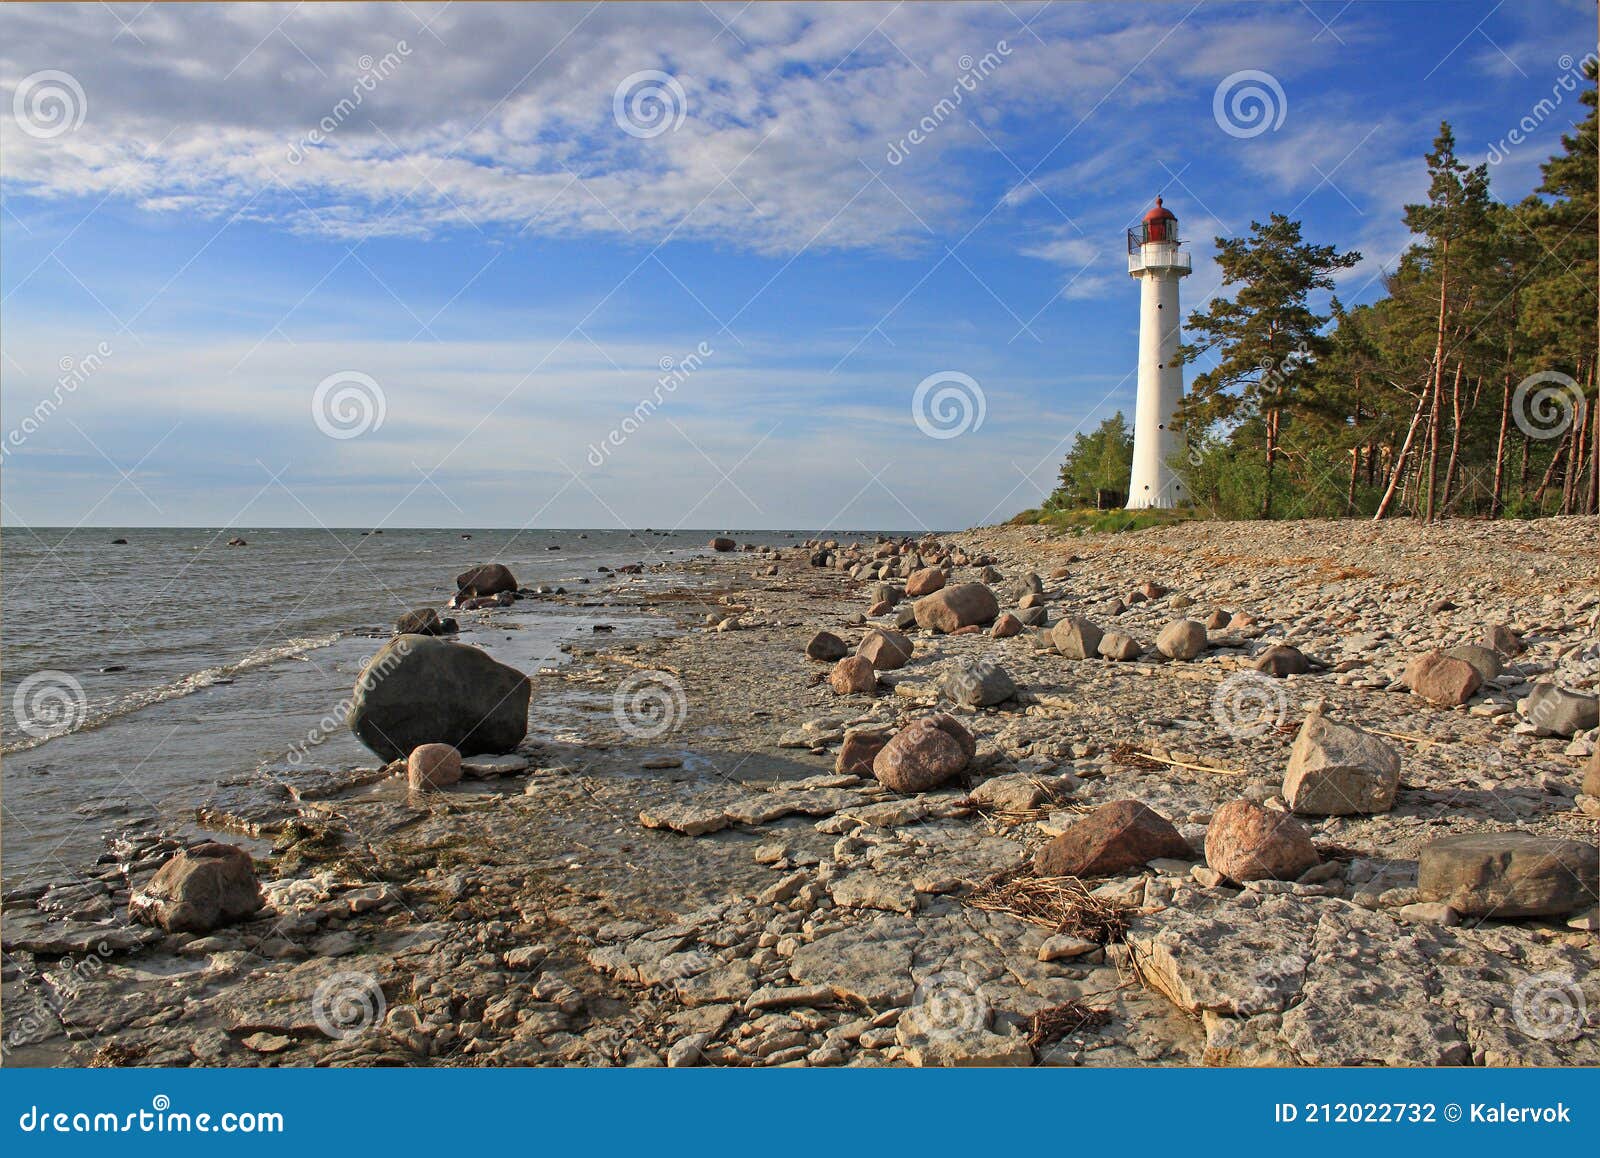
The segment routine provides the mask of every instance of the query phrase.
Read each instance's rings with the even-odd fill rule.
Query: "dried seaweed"
[[[1111,1022],[1110,1011],[1089,1007],[1078,1001],[1074,1000],[1060,1005],[1044,1008],[1032,1016],[1028,1041],[1037,1052],[1067,1037],[1086,1029],[1097,1028]]]
[[[963,901],[970,907],[991,912],[1005,912],[1050,929],[1055,933],[1080,937],[1103,945],[1122,941],[1127,929],[1126,917],[1121,909],[1109,901],[1094,896],[1077,877],[1040,877],[1022,874],[1017,870],[1009,870],[989,878],[977,886]]]

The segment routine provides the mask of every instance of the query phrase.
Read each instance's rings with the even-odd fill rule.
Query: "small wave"
[[[206,668],[165,684],[128,693],[102,705],[90,705],[76,726],[57,732],[15,740],[0,747],[0,755],[31,749],[63,736],[100,727],[112,721],[154,705],[195,693],[241,674],[300,656],[334,644],[344,637],[344,632],[323,636],[291,639],[281,644],[255,650],[233,663]]]

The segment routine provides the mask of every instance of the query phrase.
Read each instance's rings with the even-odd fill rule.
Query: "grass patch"
[[[1191,510],[1182,509],[1174,510],[1151,509],[1135,510],[1118,509],[1102,510],[1084,508],[1071,510],[1034,508],[1023,512],[1009,520],[1011,525],[1038,525],[1076,534],[1095,533],[1110,534],[1144,530],[1192,520],[1197,517]]]

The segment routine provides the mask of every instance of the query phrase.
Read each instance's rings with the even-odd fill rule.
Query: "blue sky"
[[[1212,240],[1278,210],[1303,218],[1308,237],[1364,253],[1339,290],[1352,303],[1371,299],[1407,243],[1399,208],[1426,188],[1421,156],[1446,117],[1470,160],[1494,155],[1493,191],[1505,201],[1525,196],[1579,105],[1561,86],[1596,39],[1589,2],[1342,3],[678,5],[29,5],[0,7],[0,409],[6,524],[956,528],[1005,518],[1047,494],[1071,434],[1133,404],[1138,289],[1126,275],[1123,233],[1161,192],[1195,251],[1185,311],[1217,289]]]

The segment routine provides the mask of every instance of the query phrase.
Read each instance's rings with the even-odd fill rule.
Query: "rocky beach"
[[[902,539],[718,539],[697,559],[619,559],[579,592],[523,592],[487,567],[462,572],[454,608],[419,608],[373,659],[351,705],[353,730],[375,754],[364,767],[264,769],[195,805],[210,842],[150,826],[113,834],[100,861],[64,878],[12,887],[4,896],[4,1036],[7,1064],[151,1066],[1600,1065],[1600,853],[1600,519],[1517,522],[1192,522],[1113,536],[1003,527]],[[518,675],[449,635],[440,615],[486,631],[534,598],[601,617],[561,664]]]

